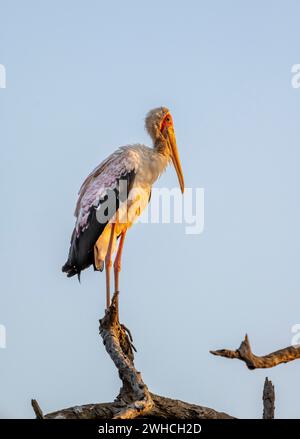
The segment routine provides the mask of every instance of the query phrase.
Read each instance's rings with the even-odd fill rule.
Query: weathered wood
[[[31,402],[32,407],[36,415],[36,418],[39,419],[44,419],[44,416],[42,411],[38,403],[35,399],[32,399]]]
[[[110,306],[106,311],[104,318],[100,322],[100,332],[105,348],[118,370],[120,378],[123,384],[117,399],[120,405],[118,411],[113,417],[117,419],[131,419],[145,414],[151,410],[153,406],[153,402],[149,391],[142,379],[141,373],[136,370],[134,364],[134,359],[132,339],[131,335],[125,326],[120,324],[118,319],[117,306],[118,293],[115,293]]]
[[[233,417],[225,413],[214,410],[206,407],[188,403],[181,401],[156,395],[151,393],[151,397],[154,403],[153,407],[147,414],[138,416],[144,419],[217,419],[234,419]],[[117,400],[116,402],[110,403],[90,404],[68,408],[50,413],[44,416],[45,419],[113,419],[120,409],[119,403]]]
[[[237,350],[231,350],[225,349],[210,351],[211,354],[218,356],[234,359],[238,359],[245,362],[246,366],[251,370],[259,368],[269,368],[274,367],[282,363],[286,363],[300,358],[300,346],[290,346],[271,353],[267,355],[263,356],[257,356],[253,354],[251,348],[247,334],[242,342],[240,346]]]
[[[106,350],[113,361],[118,370],[122,385],[119,394],[114,402],[91,404],[76,406],[56,411],[48,414],[44,416],[36,400],[32,404],[35,413],[38,418],[49,419],[126,419],[134,418],[156,419],[232,419],[233,417],[225,413],[221,412],[205,407],[187,403],[182,401],[151,394],[142,379],[141,373],[136,370],[134,366],[134,353],[135,349],[132,343],[132,337],[129,330],[124,325],[119,323],[117,312],[117,294],[114,294],[111,305],[100,322],[100,334],[103,340]]]
[[[274,419],[275,407],[275,393],[274,386],[270,380],[266,377],[264,385],[263,396],[263,419]]]

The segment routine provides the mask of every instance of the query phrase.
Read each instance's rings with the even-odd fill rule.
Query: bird
[[[97,166],[85,179],[79,191],[74,215],[76,219],[75,226],[71,238],[70,247],[67,262],[63,265],[62,270],[69,277],[77,275],[79,280],[82,271],[92,265],[96,271],[103,271],[105,266],[106,280],[106,308],[109,308],[111,301],[111,288],[110,279],[113,255],[116,251],[114,263],[114,292],[118,298],[119,292],[119,276],[121,269],[121,260],[125,237],[128,230],[146,207],[151,197],[152,186],[169,164],[173,164],[176,171],[181,191],[184,194],[184,179],[176,139],[173,118],[168,107],[159,107],[149,111],[145,118],[145,128],[152,140],[152,148],[141,144],[133,144],[120,147]]]

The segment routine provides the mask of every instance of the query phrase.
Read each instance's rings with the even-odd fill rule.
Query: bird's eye
[[[161,131],[162,131],[167,127],[171,125],[172,125],[172,119],[170,115],[165,115],[162,122],[161,127]]]

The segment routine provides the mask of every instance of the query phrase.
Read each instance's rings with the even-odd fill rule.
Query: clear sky
[[[291,344],[291,327],[300,322],[299,226],[300,222],[299,129],[300,90],[291,87],[291,66],[300,62],[299,1],[153,1],[30,1],[0,0],[0,63],[6,67],[7,87],[0,90],[1,194],[1,277],[0,322],[7,330],[7,349],[0,349],[0,417],[33,417],[29,399],[36,397],[45,412],[77,404],[114,400],[120,386],[114,366],[105,352],[98,334],[98,319],[102,317],[105,300],[105,276],[91,270],[82,274],[82,283],[67,278],[60,272],[67,255],[77,191],[84,177],[117,146],[133,142],[151,143],[143,127],[143,117],[150,108],[167,105],[173,114],[186,185],[205,188],[205,229],[201,235],[186,235],[181,224],[137,224],[127,235],[121,279],[121,318],[133,332],[137,349],[136,363],[150,389],[157,393],[212,407],[239,417],[262,417],[262,392],[265,375],[272,379],[276,390],[276,416],[281,417],[299,417],[300,361],[268,370],[248,371],[242,362],[213,357],[208,349],[237,347],[247,331],[255,353],[264,354]],[[177,186],[175,171],[169,168],[157,185],[166,187]]]

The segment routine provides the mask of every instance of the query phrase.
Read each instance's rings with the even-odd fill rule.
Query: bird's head
[[[145,127],[152,139],[155,147],[161,150],[165,153],[169,155],[172,161],[176,171],[182,193],[184,192],[184,179],[177,146],[175,132],[174,128],[173,119],[170,112],[168,108],[164,107],[159,107],[149,111],[146,117],[145,122]]]

